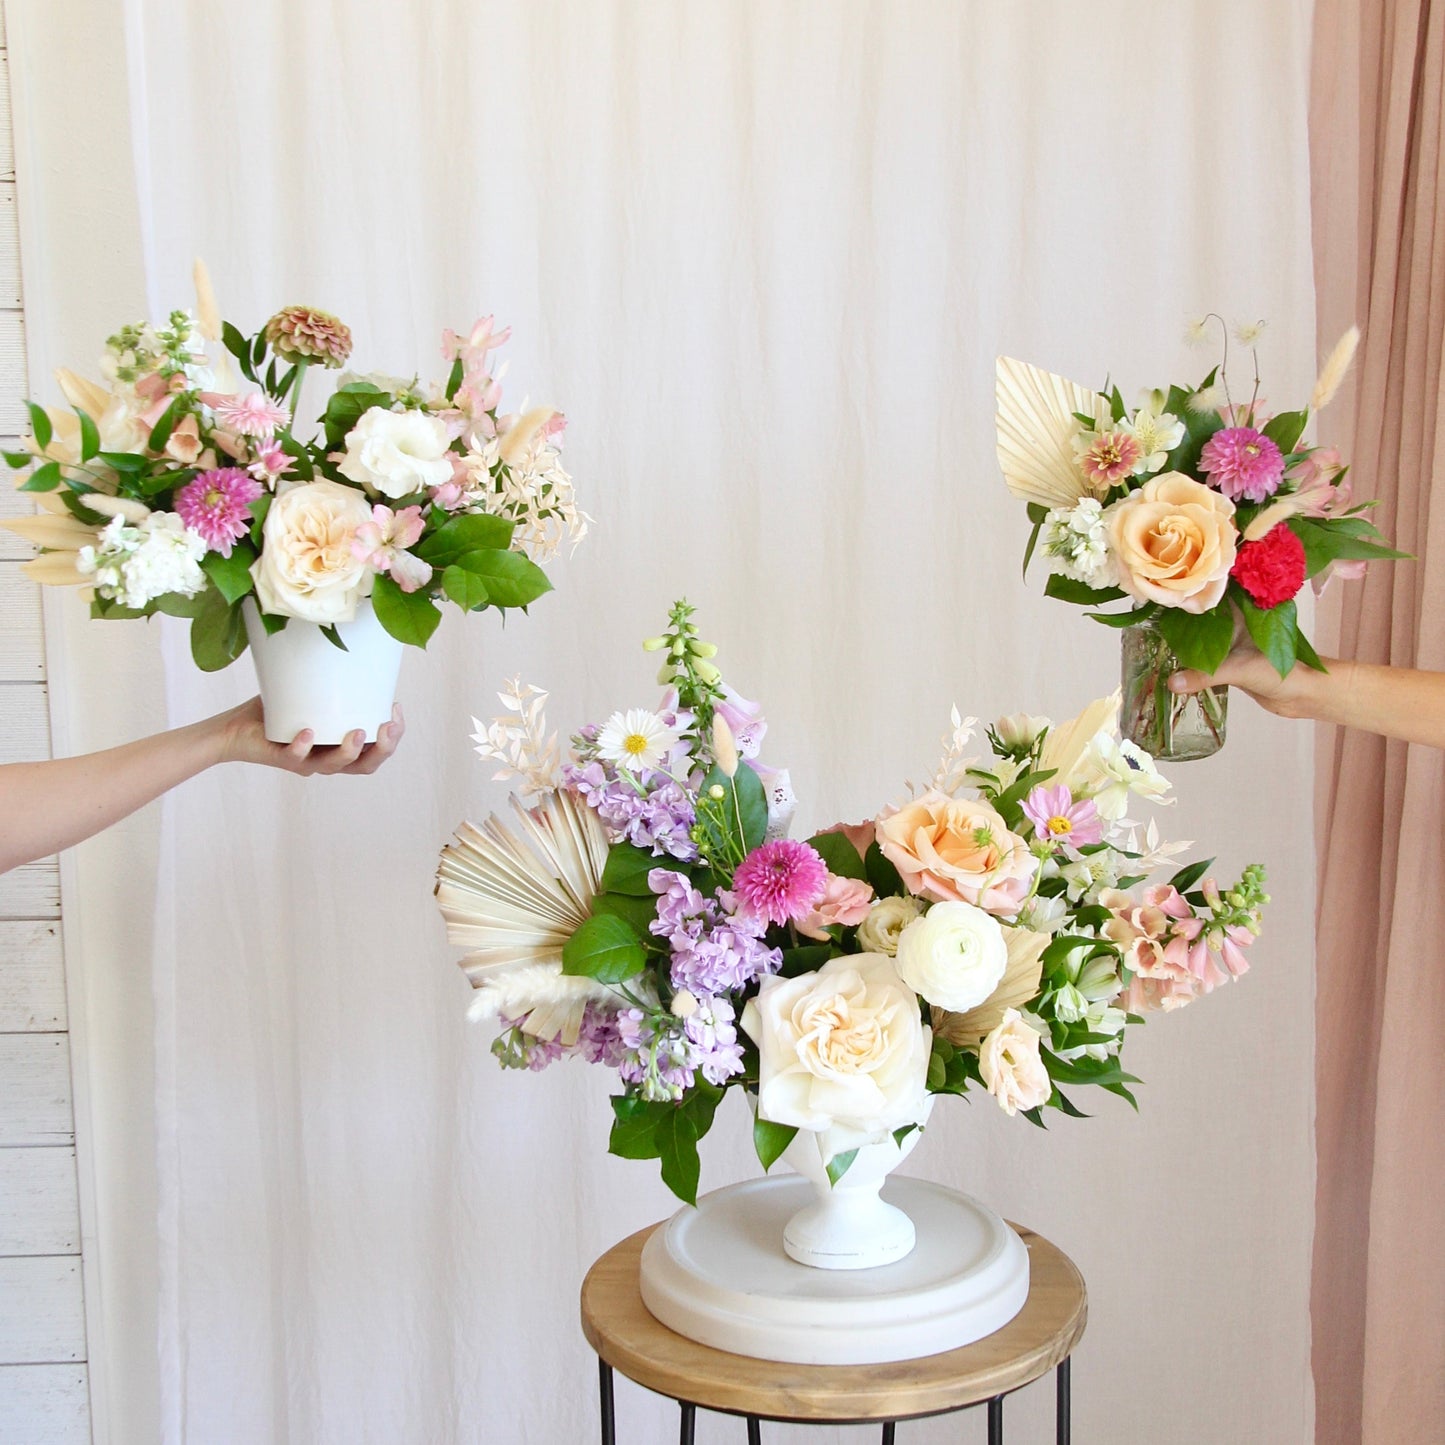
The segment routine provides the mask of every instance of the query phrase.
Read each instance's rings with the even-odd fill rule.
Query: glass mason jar
[[[1226,734],[1228,690],[1224,685],[1209,687],[1189,696],[1171,693],[1167,680],[1180,666],[1164,637],[1153,623],[1145,622],[1125,628],[1122,635],[1122,687],[1121,730],[1124,736],[1161,761],[1182,761],[1209,757],[1223,746]]]

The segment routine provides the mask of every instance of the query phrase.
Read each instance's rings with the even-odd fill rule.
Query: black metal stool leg
[[[599,1388],[600,1410],[601,1445],[616,1445],[614,1396],[613,1387],[613,1372],[611,1366],[599,1358]]]
[[[750,1415],[746,1417],[748,1434],[748,1445],[761,1445],[761,1431],[758,1417]]]
[[[1067,1357],[1058,1365],[1056,1373],[1056,1445],[1070,1445],[1071,1439],[1071,1361]]]
[[[997,1396],[990,1399],[987,1404],[987,1435],[988,1445],[1003,1445],[1004,1438],[1003,1431],[1003,1407],[1004,1401],[1002,1396]]]
[[[895,1421],[888,1421],[883,1424],[881,1441],[881,1445],[895,1445]]]
[[[695,1427],[696,1407],[693,1403],[680,1401],[680,1418],[679,1445],[695,1445]]]

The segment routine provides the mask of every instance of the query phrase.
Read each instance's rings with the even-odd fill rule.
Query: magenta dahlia
[[[779,924],[804,918],[821,901],[826,891],[828,872],[822,857],[808,844],[796,840],[780,839],[760,845],[748,855],[734,873],[733,890],[741,909],[760,919]]]
[[[1232,500],[1262,501],[1277,490],[1284,476],[1284,458],[1277,443],[1253,426],[1226,427],[1211,436],[1201,451],[1200,467],[1215,488]]]
[[[177,492],[174,500],[175,510],[186,527],[200,536],[210,548],[227,557],[231,555],[234,542],[246,534],[252,523],[249,504],[263,494],[264,487],[240,468],[230,467],[202,472]]]

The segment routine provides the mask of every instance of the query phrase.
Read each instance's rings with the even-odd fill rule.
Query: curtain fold
[[[1445,801],[1445,757],[1430,750],[1343,732],[1326,736],[1318,754],[1320,870],[1317,1007],[1317,1192],[1311,1314],[1320,1445],[1432,1439],[1445,1415],[1445,1254],[1438,1245],[1439,1201],[1445,1194],[1445,978],[1438,941],[1445,935],[1445,869],[1439,820]],[[1358,317],[1364,337],[1351,402],[1330,419],[1353,460],[1359,495],[1380,497],[1380,525],[1417,560],[1372,568],[1362,587],[1343,589],[1337,601],[1340,655],[1395,666],[1445,670],[1445,507],[1433,506],[1445,457],[1445,397],[1441,370],[1445,320],[1445,111],[1445,6],[1425,0],[1317,0],[1312,133],[1316,270],[1321,339]]]

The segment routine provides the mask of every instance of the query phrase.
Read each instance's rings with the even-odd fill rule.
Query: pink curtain
[[[1317,1000],[1317,1201],[1312,1290],[1313,1358],[1319,1445],[1435,1440],[1445,1428],[1445,1041],[1445,755],[1364,735],[1326,731],[1319,752],[1320,889]],[[1352,389],[1323,420],[1324,440],[1339,442],[1353,460],[1358,496],[1381,498],[1377,520],[1417,561],[1374,565],[1364,583],[1340,588],[1334,616],[1341,656],[1445,671],[1445,482],[1438,507],[1431,506],[1445,463],[1445,401],[1441,368],[1445,318],[1445,173],[1442,169],[1442,84],[1445,80],[1445,4],[1428,0],[1317,0],[1312,109],[1313,208],[1320,339],[1326,346],[1354,319],[1365,335]]]

